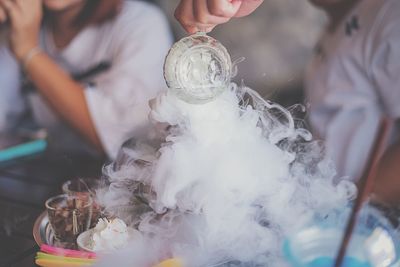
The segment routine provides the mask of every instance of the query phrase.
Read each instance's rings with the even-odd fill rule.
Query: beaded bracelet
[[[22,61],[22,66],[25,71],[26,71],[29,64],[34,57],[42,52],[41,48],[37,46],[33,48],[32,48],[24,57]]]

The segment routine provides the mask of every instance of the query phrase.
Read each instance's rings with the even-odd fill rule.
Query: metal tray
[[[43,244],[45,244],[58,247],[77,249],[73,247],[70,246],[72,245],[66,246],[65,244],[61,244],[54,239],[54,234],[49,222],[47,211],[44,211],[36,220],[34,224],[33,231],[33,236],[36,243],[40,246]],[[222,267],[221,263],[216,265],[208,266],[210,267]]]
[[[43,244],[53,245],[54,243],[54,237],[53,232],[50,226],[48,216],[46,211],[45,211],[41,213],[41,214],[36,220],[34,224],[33,231],[33,236],[36,243],[40,246]]]

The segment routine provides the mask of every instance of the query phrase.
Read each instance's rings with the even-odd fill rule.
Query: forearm
[[[239,10],[235,15],[235,17],[241,17],[246,16],[250,14],[262,4],[264,0],[243,0],[243,2]]]
[[[26,72],[41,94],[55,111],[65,120],[82,134],[83,136],[100,150],[102,150],[102,146],[90,114],[82,86],[76,82],[66,73],[49,57],[44,53],[40,53],[33,57],[26,68]]]
[[[66,74],[56,63],[44,53],[38,53],[35,50],[39,42],[38,38],[42,19],[42,0],[17,1],[5,0],[0,0],[0,20],[8,19],[10,23],[10,29],[8,39],[11,50],[16,60],[24,66],[27,73],[41,94],[59,115],[75,128],[88,140],[101,150],[102,146],[91,118],[85,98],[83,88]]]
[[[379,166],[377,176],[373,190],[374,193],[379,200],[391,205],[399,206],[400,202],[400,142],[399,142],[389,148],[387,152],[383,156],[381,162]]]

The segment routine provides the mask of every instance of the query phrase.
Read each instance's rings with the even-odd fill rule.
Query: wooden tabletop
[[[79,155],[70,155],[48,149],[46,152],[26,158],[0,163],[0,267],[27,267],[36,266],[34,263],[34,258],[38,248],[33,238],[32,233],[33,226],[36,219],[45,209],[44,202],[50,197],[61,193],[61,186],[63,182],[70,179],[80,177],[99,177],[101,173],[101,168],[105,161],[102,159]]]

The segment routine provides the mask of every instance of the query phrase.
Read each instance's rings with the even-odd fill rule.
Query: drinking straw
[[[347,248],[356,224],[358,215],[361,208],[365,199],[369,192],[372,186],[373,181],[377,173],[377,169],[380,158],[387,142],[388,137],[391,124],[390,120],[386,118],[382,118],[380,122],[376,136],[370,153],[368,159],[366,166],[359,182],[359,192],[354,204],[352,211],[345,229],[345,233],[342,240],[339,251],[336,258],[334,267],[340,267],[342,263],[346,253]]]
[[[70,262],[62,260],[41,259],[36,259],[35,263],[39,266],[44,267],[83,267],[90,266],[94,263]],[[178,259],[170,259],[165,261],[164,261],[154,267],[182,267],[182,261]]]
[[[35,263],[42,267],[80,267],[89,266],[96,262],[94,259],[90,259],[74,258],[61,256],[57,256],[48,254],[42,252],[38,252],[36,258]],[[153,267],[182,267],[183,263],[181,259],[177,258],[173,258],[171,259],[165,260]]]
[[[27,156],[44,151],[46,149],[47,145],[47,141],[43,139],[39,139],[37,140],[36,140],[21,144],[5,149],[0,151],[0,162],[2,161],[6,161],[21,157]]]
[[[38,266],[45,267],[78,267],[91,266],[94,264],[92,263],[72,262],[68,262],[63,260],[59,260],[43,259],[36,259],[35,262]]]
[[[96,263],[94,259],[88,259],[74,258],[61,256],[57,256],[48,254],[42,252],[38,252],[36,258],[35,263],[40,266],[45,267],[56,267],[60,266],[67,267],[72,267],[89,266],[94,264],[92,263]]]
[[[60,256],[72,257],[88,259],[94,259],[96,258],[96,254],[92,252],[87,252],[75,250],[67,249],[65,249],[57,247],[50,246],[46,244],[42,244],[40,248],[41,251],[50,254]]]
[[[94,263],[95,261],[95,259],[85,259],[72,257],[58,256],[53,255],[41,252],[38,252],[36,258],[37,259],[42,259],[55,260],[59,260],[71,262],[77,262],[90,263]]]

